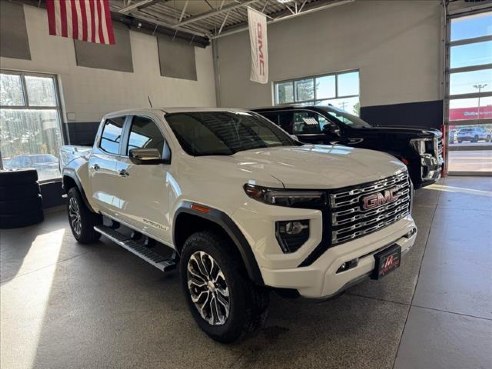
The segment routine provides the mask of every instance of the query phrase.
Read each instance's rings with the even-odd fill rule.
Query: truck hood
[[[264,185],[261,179],[269,176],[279,181],[286,188],[322,189],[339,188],[376,180],[384,178],[406,169],[403,163],[388,154],[370,150],[353,148],[339,145],[304,145],[292,147],[280,147],[243,151],[230,156],[210,156],[200,158],[209,161],[220,162],[219,168],[229,175],[241,173],[246,182]]]
[[[363,135],[370,134],[394,134],[399,136],[406,135],[409,139],[416,138],[442,138],[442,132],[436,129],[431,128],[411,127],[389,126],[376,126],[378,127],[367,128],[363,128],[353,129],[353,131],[357,131]]]

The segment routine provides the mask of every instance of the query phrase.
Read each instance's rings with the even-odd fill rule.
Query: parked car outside
[[[452,144],[456,143],[457,141],[457,134],[458,130],[457,129],[453,129],[449,131],[449,143]]]
[[[15,156],[7,163],[4,162],[5,169],[14,169],[33,168],[38,171],[38,175],[40,180],[50,179],[60,177],[59,162],[58,158],[53,155],[49,154],[27,154],[25,155],[21,155]]]
[[[491,136],[492,138],[491,132],[484,127],[480,126],[474,126],[462,128],[458,131],[456,139],[458,143],[460,143],[468,141],[474,143],[481,141],[487,142],[491,142]]]

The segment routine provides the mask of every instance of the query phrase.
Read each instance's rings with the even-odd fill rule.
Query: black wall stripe
[[[443,122],[443,100],[432,101],[408,103],[375,106],[361,107],[361,118],[371,123],[383,125],[411,126],[428,127],[440,129]]]

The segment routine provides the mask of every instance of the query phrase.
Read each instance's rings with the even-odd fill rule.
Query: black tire
[[[32,183],[28,184],[23,184],[12,186],[0,186],[0,201],[11,200],[17,200],[29,198],[33,198],[40,193],[40,189],[38,183]]]
[[[261,328],[267,318],[269,295],[266,289],[256,286],[248,277],[239,254],[236,250],[234,244],[227,238],[213,232],[203,231],[191,235],[185,242],[181,255],[180,266],[181,283],[190,310],[199,327],[211,338],[222,343],[230,343],[239,339],[247,334],[251,334]],[[190,260],[198,252],[202,252],[214,259],[225,279],[225,286],[228,290],[229,312],[223,323],[215,325],[208,322],[200,313],[192,300],[191,291],[188,287],[189,274],[188,267]],[[220,294],[214,291],[219,289],[216,282],[216,287],[212,293],[209,287],[203,287],[208,289],[207,300],[211,293]]]
[[[456,142],[461,143],[463,142],[459,140]]]
[[[0,229],[16,228],[28,226],[42,222],[44,219],[44,215],[42,209],[38,209],[37,211],[18,214],[12,215],[0,215]]]
[[[7,186],[25,184],[35,183],[38,179],[38,175],[36,169],[22,169],[24,170],[6,171],[0,172],[0,186]]]
[[[24,199],[1,201],[0,202],[0,215],[11,215],[22,214],[31,212],[35,212],[42,209],[42,196],[38,194],[33,197]]]
[[[94,226],[101,224],[102,220],[100,215],[92,212],[85,204],[79,191],[76,187],[71,187],[67,194],[67,213],[69,222],[74,238],[79,242],[83,244],[93,243],[99,239],[101,235],[100,233],[94,230]],[[78,214],[78,219],[74,219],[76,214]],[[73,213],[74,217],[71,217]]]

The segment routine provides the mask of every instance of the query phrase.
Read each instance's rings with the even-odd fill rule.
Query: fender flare
[[[185,201],[177,210],[175,213],[173,223],[173,228],[175,228],[176,222],[180,214],[184,213],[199,217],[212,222],[221,227],[227,234],[235,244],[240,254],[249,277],[254,283],[260,286],[265,285],[257,262],[251,247],[241,231],[232,219],[226,213],[208,206],[205,206],[211,210],[205,213],[192,209],[192,202]],[[173,242],[176,246],[176,236],[173,229]]]
[[[67,193],[65,186],[65,177],[72,179],[75,183],[78,189],[81,194],[83,201],[90,211],[96,213],[96,212],[91,206],[87,198],[84,190],[82,186],[81,182],[76,173],[73,169],[69,168],[65,168],[63,169],[62,178],[62,187]]]

